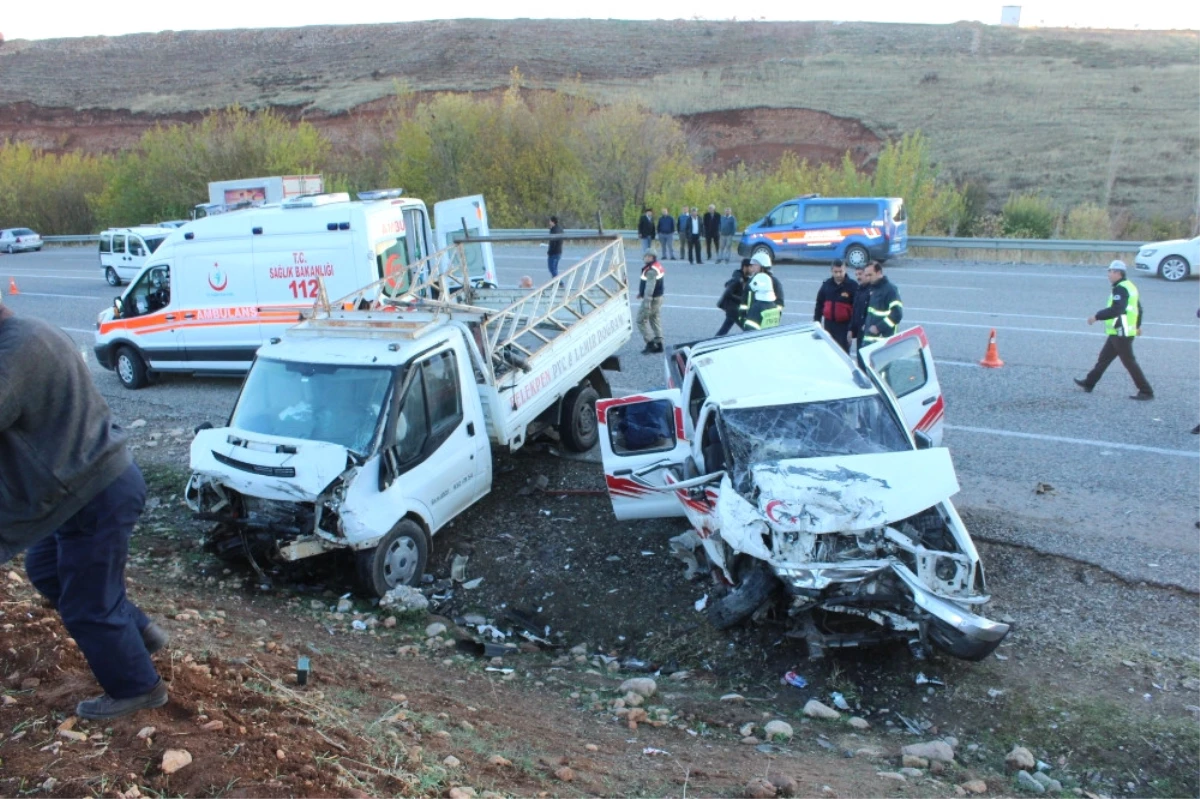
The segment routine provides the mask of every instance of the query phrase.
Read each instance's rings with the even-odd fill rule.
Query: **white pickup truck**
[[[362,587],[375,594],[420,581],[433,535],[492,488],[492,446],[514,451],[535,435],[555,430],[566,449],[589,450],[597,441],[596,400],[611,393],[602,369],[620,369],[615,356],[632,332],[623,244],[609,237],[579,263],[536,289],[471,288],[463,244],[455,245],[334,303],[319,298],[313,316],[260,348],[226,427],[199,431],[192,444],[186,501],[200,518],[217,522],[209,541],[223,554],[245,553],[288,562],[339,549],[354,550]]]
[[[804,324],[679,345],[666,354],[668,388],[597,403],[606,481],[618,519],[685,516],[694,530],[673,540],[673,549],[700,572],[698,557],[706,561],[717,584],[708,617],[720,628],[747,620],[780,590],[788,596],[794,635],[805,639],[814,658],[827,647],[856,646],[898,637],[922,654],[926,642],[957,657],[976,661],[992,653],[1009,629],[975,612],[989,600],[980,556],[949,499],[959,488],[949,454],[940,444],[944,404],[925,333],[918,326],[862,350],[857,364],[819,326]]]

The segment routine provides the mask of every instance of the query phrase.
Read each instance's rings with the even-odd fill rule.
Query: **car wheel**
[[[121,281],[119,276],[113,267],[106,267],[105,276],[106,281],[110,286],[117,287],[121,286]]]
[[[931,619],[927,631],[928,639],[934,647],[956,658],[971,661],[980,661],[992,654],[1002,641],[1003,637],[995,641],[980,641],[969,637],[949,624],[935,617]]]
[[[573,452],[586,452],[593,448],[598,440],[598,423],[595,405],[599,395],[589,383],[574,388],[567,393],[562,402],[559,430],[561,440],[565,448]]]
[[[6,253],[10,255],[14,254],[15,250],[13,244],[8,244],[6,248]]]
[[[381,597],[390,590],[400,585],[415,585],[419,583],[426,567],[429,545],[426,533],[420,525],[410,519],[403,519],[383,538],[377,547],[356,553],[359,580],[366,593]]]
[[[1166,257],[1160,262],[1158,270],[1159,275],[1164,279],[1171,282],[1176,282],[1186,279],[1190,273],[1190,267],[1186,259],[1181,256],[1175,255]]]
[[[863,247],[859,245],[853,245],[846,250],[845,257],[845,264],[848,268],[853,269],[864,267],[870,259],[868,251]]]
[[[758,244],[751,249],[751,256],[761,253],[766,254],[774,264],[775,258],[772,249],[768,245],[762,244]]]
[[[136,390],[145,386],[148,382],[147,369],[144,360],[132,347],[124,346],[117,351],[115,366],[118,378],[124,387],[131,390]]]
[[[778,586],[778,580],[765,562],[753,558],[740,569],[738,575],[738,583],[730,589],[728,593],[713,602],[708,609],[708,621],[719,630],[727,629],[748,619],[774,592]]]

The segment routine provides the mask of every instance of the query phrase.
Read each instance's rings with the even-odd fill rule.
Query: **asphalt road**
[[[978,535],[1007,540],[1099,565],[1131,578],[1200,589],[1200,538],[1195,527],[1200,505],[1200,440],[1189,432],[1200,420],[1200,293],[1195,279],[1178,285],[1134,274],[1147,313],[1136,353],[1157,395],[1153,402],[1132,402],[1133,385],[1118,362],[1090,395],[1071,383],[1090,368],[1104,340],[1102,325],[1086,326],[1085,318],[1106,303],[1107,283],[1103,266],[1044,266],[902,258],[886,269],[905,302],[904,327],[920,323],[928,332],[946,399],[946,444],[953,454],[963,489],[955,503],[971,515]],[[53,321],[73,336],[93,367],[97,383],[123,422],[150,415],[188,427],[205,420],[221,423],[232,407],[240,381],[226,378],[171,377],[142,391],[129,392],[95,362],[91,349],[96,315],[118,292],[104,283],[95,250],[67,248],[0,257],[0,286],[13,277],[21,294],[3,298],[13,310]],[[723,318],[714,304],[734,264],[667,262],[664,320],[668,341],[689,341],[713,334]],[[787,307],[783,323],[810,320],[816,290],[829,271],[824,265],[781,264],[774,270],[783,282]],[[611,381],[618,393],[663,386],[662,360],[639,354],[643,344],[636,335],[621,353],[623,371]],[[514,286],[522,275],[546,276],[544,249],[512,246],[496,249],[500,283]],[[991,328],[996,328],[1003,369],[979,369]],[[562,268],[567,269],[584,248],[567,246]],[[630,247],[627,251],[635,271],[640,260]],[[1034,492],[1039,482],[1053,487],[1043,494]]]

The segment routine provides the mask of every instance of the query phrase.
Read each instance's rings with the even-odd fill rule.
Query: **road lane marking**
[[[1200,451],[1187,451],[1113,442],[1100,440],[1084,439],[1016,431],[945,424],[945,430],[1033,440],[1055,443],[1062,443],[1093,447],[1131,451],[1196,459],[1200,459]]]
[[[93,302],[103,302],[103,300],[93,295],[83,295],[44,293],[25,291],[20,291],[18,296],[40,297],[78,299],[84,299]]]

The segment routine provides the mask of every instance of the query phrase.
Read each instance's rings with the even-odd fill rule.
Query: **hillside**
[[[515,66],[530,86],[585,91],[602,100],[635,95],[651,108],[683,118],[699,149],[712,155],[714,165],[773,157],[788,147],[810,158],[832,158],[849,148],[860,161],[876,153],[881,140],[915,129],[924,130],[942,167],[957,177],[982,182],[995,202],[1015,190],[1041,189],[1063,206],[1105,199],[1142,217],[1186,218],[1196,208],[1200,147],[1200,37],[1197,33],[1010,29],[964,23],[944,26],[838,23],[548,21],[471,20],[291,29],[160,33],[114,37],[6,42],[0,45],[0,137],[29,141],[47,149],[113,150],[129,146],[142,131],[162,120],[195,119],[203,111],[238,103],[252,108],[270,106],[312,121],[340,142],[352,140],[379,123],[398,84],[415,92],[490,91],[506,85]]]

